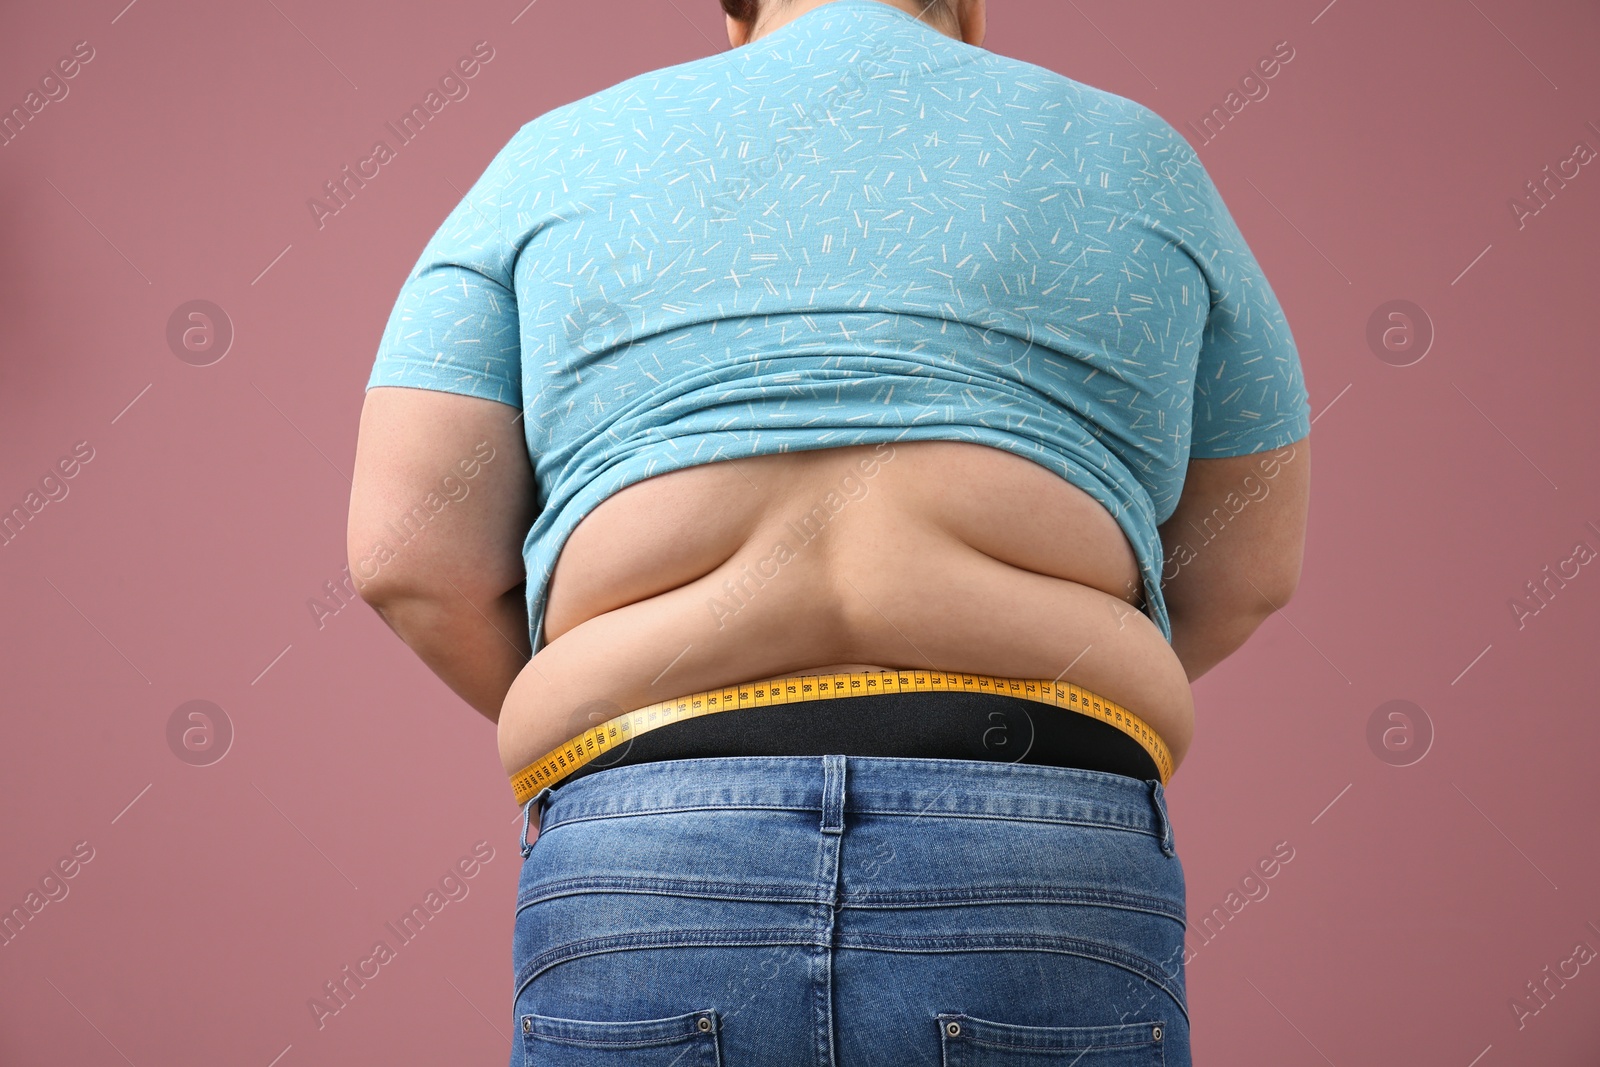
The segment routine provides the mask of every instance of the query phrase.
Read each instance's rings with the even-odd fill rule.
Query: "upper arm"
[[[1197,354],[1194,382],[1190,458],[1227,458],[1268,451],[1308,436],[1310,429],[1310,405],[1298,348],[1281,303],[1210,178],[1197,164],[1192,170],[1196,184],[1193,197],[1198,217],[1191,255],[1200,263],[1210,291],[1210,306]]]
[[[363,598],[375,602],[391,595],[451,595],[456,588],[476,603],[498,597],[525,581],[522,547],[536,512],[536,491],[518,409],[474,396],[417,388],[376,387],[367,392],[360,421],[347,539],[351,572]]]
[[[431,236],[403,283],[386,321],[366,387],[405,386],[470,395],[521,409],[521,337],[514,278],[516,247],[504,223],[504,209],[514,194],[519,142],[515,136],[499,153]]]
[[[1146,136],[1140,147],[1149,163],[1138,181],[1140,208],[1149,221],[1194,264],[1206,314],[1195,345],[1189,459],[1229,458],[1265,452],[1305,438],[1310,432],[1310,404],[1297,344],[1278,297],[1205,166],[1179,132],[1150,109],[1134,105]],[[1182,302],[1192,303],[1192,291],[1185,284]]]
[[[1309,436],[1267,452],[1220,458],[1190,459],[1180,501],[1171,516],[1159,528],[1164,551],[1163,590],[1170,614],[1177,615],[1189,610],[1267,614],[1280,607],[1293,595],[1300,576],[1308,515],[1310,472]]]
[[[1149,210],[1196,265],[1210,297],[1196,351],[1186,475],[1178,504],[1159,528],[1166,557],[1162,581],[1169,610],[1269,611],[1287,601],[1298,584],[1308,515],[1310,404],[1298,347],[1281,303],[1208,172],[1180,133],[1151,112],[1161,146],[1158,192],[1146,201]]]
[[[364,599],[459,590],[475,600],[502,595],[526,579],[521,550],[536,511],[536,487],[524,437],[520,329],[514,282],[515,249],[502,221],[516,173],[516,137],[499,153],[431,237],[402,286],[388,318],[368,380],[359,430],[347,541],[352,574]]]

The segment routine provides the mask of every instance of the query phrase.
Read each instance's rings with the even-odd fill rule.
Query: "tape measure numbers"
[[[519,806],[525,805],[539,790],[568,776],[595,759],[624,745],[635,736],[671,723],[710,714],[821,699],[836,699],[894,693],[963,692],[993,693],[1039,702],[1073,713],[1089,715],[1122,731],[1141,744],[1154,760],[1164,785],[1171,779],[1172,761],[1169,749],[1158,733],[1139,717],[1114,702],[1076,685],[1048,680],[1002,678],[956,672],[896,671],[795,676],[710,690],[670,699],[609,719],[572,738],[512,776],[511,781]]]

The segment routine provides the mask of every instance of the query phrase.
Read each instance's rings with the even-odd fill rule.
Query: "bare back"
[[[1151,723],[1181,763],[1193,731],[1193,699],[1183,666],[1155,624],[1136,608],[1139,570],[1129,542],[1112,516],[1088,494],[1026,458],[964,441],[919,441],[766,455],[692,467],[640,481],[607,499],[576,528],[563,547],[550,587],[543,647],[512,686],[499,717],[499,750],[508,775],[605,717],[682,694],[784,675],[867,669],[918,668],[1069,681],[1121,704]]]

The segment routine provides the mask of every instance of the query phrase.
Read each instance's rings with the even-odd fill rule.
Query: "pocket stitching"
[[[666,1017],[637,1020],[586,1020],[547,1016],[526,1012],[519,1015],[522,1022],[521,1033],[524,1043],[539,1041],[565,1046],[595,1049],[634,1049],[686,1044],[710,1037],[709,1047],[720,1055],[720,1016],[716,1009],[703,1009]],[[711,1019],[711,1028],[703,1030],[697,1025],[700,1019]]]
[[[970,1045],[1002,1049],[1018,1049],[1030,1051],[1090,1051],[1107,1049],[1154,1048],[1161,1052],[1164,1063],[1164,1038],[1169,1026],[1164,1018],[1100,1026],[1065,1026],[1037,1027],[986,1019],[961,1013],[940,1013],[936,1018],[943,1048],[948,1049],[951,1042],[963,1042]],[[1081,1045],[1028,1042],[1025,1034],[1016,1034],[1018,1041],[1004,1040],[1005,1036],[1020,1031],[1034,1031],[1041,1037],[1070,1034],[1089,1034],[1095,1031],[1136,1033],[1140,1028],[1143,1032],[1143,1039]],[[974,1024],[974,1034],[962,1033],[952,1037],[946,1029],[946,1023],[952,1021],[964,1024]],[[1150,1034],[1157,1025],[1163,1029],[1163,1040],[1156,1040]],[[992,1036],[981,1036],[985,1027],[999,1032]]]

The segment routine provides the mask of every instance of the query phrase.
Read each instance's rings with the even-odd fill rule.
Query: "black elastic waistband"
[[[1161,778],[1157,764],[1140,743],[1126,733],[1091,716],[1016,697],[980,692],[925,692],[812,700],[716,713],[670,723],[637,735],[624,745],[589,762],[552,788],[611,767],[670,760],[730,756],[817,756],[831,754],[977,760],[1086,769],[1146,780]]]

